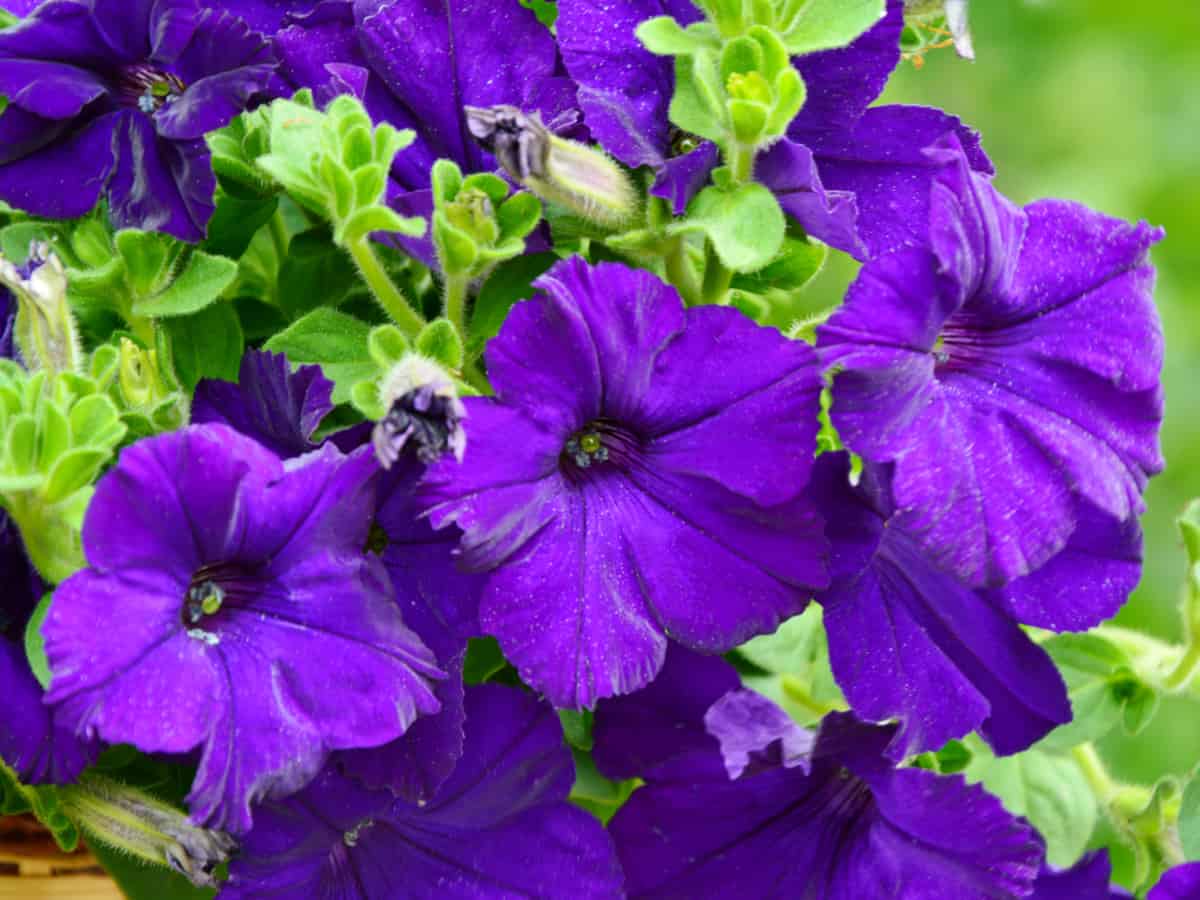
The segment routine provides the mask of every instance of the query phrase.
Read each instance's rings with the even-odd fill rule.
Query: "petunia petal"
[[[641,776],[662,762],[697,749],[711,752],[717,749],[717,742],[704,728],[704,713],[724,695],[740,687],[740,679],[731,665],[718,657],[701,655],[676,644],[670,644],[660,674],[647,686],[631,694],[600,701],[597,705],[593,731],[593,756],[599,770],[609,778],[620,780]]]
[[[197,385],[192,407],[192,423],[197,424],[216,422],[226,424],[263,445],[282,458],[297,456],[316,448],[311,439],[321,421],[333,408],[331,400],[333,385],[317,366],[300,366],[293,373],[284,355],[249,349],[243,358],[236,384],[206,378]]]
[[[885,520],[849,483],[848,458],[842,454],[821,457],[812,488],[828,524],[834,579],[830,590],[821,596],[833,672],[858,716],[875,722],[898,718],[901,724],[887,755],[896,760],[941,747],[946,741],[979,729],[1000,754],[1020,751],[1071,717],[1065,686],[1048,656],[1029,639],[1001,606],[964,585],[932,564],[899,523]]]
[[[641,43],[634,32],[640,23],[656,16],[669,15],[685,26],[703,18],[699,10],[686,0],[561,0],[556,28],[566,68],[579,86],[578,96],[593,137],[618,159],[630,166],[662,166],[669,154],[669,125],[667,113],[673,90],[673,67],[669,59],[652,55]]]
[[[49,218],[74,218],[83,215],[94,207],[114,168],[113,139],[120,115],[110,114],[101,116],[74,130],[59,131],[44,119],[46,130],[33,129],[39,136],[28,154],[9,160],[0,166],[0,198],[18,208]],[[0,121],[6,124],[15,114],[24,113],[18,107],[5,112]],[[28,126],[38,121],[25,118],[22,124]]]

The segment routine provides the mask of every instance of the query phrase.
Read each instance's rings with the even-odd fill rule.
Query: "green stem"
[[[1088,742],[1072,748],[1071,753],[1101,806],[1106,809],[1117,794],[1118,786],[1109,774],[1106,767],[1092,743]]]
[[[693,306],[701,302],[701,286],[687,254],[686,242],[682,236],[676,236],[669,240],[665,247],[664,260],[668,280],[678,289],[686,305]]]
[[[467,340],[466,307],[470,278],[466,274],[445,275],[444,290],[444,315],[454,326],[465,345]]]
[[[367,238],[363,237],[349,244],[347,248],[368,287],[402,332],[411,338],[415,338],[425,324],[424,318],[413,309],[388,275],[382,264],[372,248]]]
[[[757,148],[753,146],[734,143],[728,163],[734,181],[739,184],[752,181],[753,176],[753,170]]]
[[[722,263],[716,253],[710,239],[706,244],[706,254],[705,269],[701,293],[701,303],[713,305],[725,305],[727,301],[728,290],[732,281],[733,272]]]
[[[281,211],[277,208],[269,223],[270,232],[280,267],[287,256],[290,242],[290,238]]]
[[[1200,640],[1192,639],[1183,655],[1163,680],[1163,685],[1166,690],[1172,693],[1182,691],[1188,687],[1200,666]]]

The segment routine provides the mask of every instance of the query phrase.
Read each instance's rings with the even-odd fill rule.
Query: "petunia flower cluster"
[[[1053,651],[1056,633],[1089,631],[1118,612],[1141,577],[1143,493],[1161,469],[1163,344],[1149,254],[1164,232],[1055,199],[1018,206],[997,191],[979,134],[941,109],[878,104],[912,17],[942,16],[967,54],[966,4],[592,0],[320,0],[44,0],[0,33],[0,197],[25,228],[55,227],[71,312],[51,320],[34,293],[0,293],[0,461],[0,772],[23,786],[72,785],[85,794],[96,770],[134,779],[127,752],[181,776],[190,824],[205,834],[204,878],[227,861],[220,897],[501,897],[1110,898],[1111,867],[1104,852],[1064,859],[1034,813],[953,759],[1041,753],[1081,709]],[[167,397],[188,415],[178,429],[140,418],[115,455],[70,457],[104,470],[55,521],[75,524],[81,566],[54,585],[29,563],[28,505],[66,502],[34,479],[91,420],[65,401],[84,380],[127,421]],[[814,617],[834,696],[826,703],[785,674],[773,694],[754,646]],[[842,303],[815,322],[779,326],[828,251],[861,263]],[[1184,860],[1173,833],[1148,830],[1158,792],[1122,819],[1158,872]],[[87,348],[93,367],[49,371],[22,348],[47,328]],[[367,210],[374,239],[345,246],[318,208]],[[1189,896],[1195,864],[1175,866],[1150,897]],[[335,97],[392,131],[321,119]],[[130,840],[77,804],[80,828],[98,843]],[[297,172],[331,191],[316,205],[284,177]],[[767,119],[791,97],[800,110],[772,132]],[[721,140],[679,124],[721,120]]]

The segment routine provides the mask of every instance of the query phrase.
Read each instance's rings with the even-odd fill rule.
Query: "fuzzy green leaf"
[[[317,308],[265,343],[265,349],[279,353],[285,353],[293,366],[307,363],[320,365],[325,375],[335,383],[333,398],[334,404],[348,402],[354,384],[374,377],[377,370],[368,350],[367,341],[371,327],[360,320],[328,308]]]

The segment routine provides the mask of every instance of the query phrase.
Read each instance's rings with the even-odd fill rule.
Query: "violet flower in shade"
[[[516,3],[487,0],[453,0],[439,5],[418,0],[328,0],[308,16],[294,18],[274,38],[283,75],[296,86],[312,88],[319,104],[342,92],[359,96],[373,120],[416,131],[416,141],[392,162],[388,201],[403,214],[431,217],[433,206],[429,172],[438,158],[452,159],[464,173],[497,170],[496,161],[471,138],[462,108],[511,104],[528,113],[538,112],[549,127],[577,123],[574,83],[561,72],[555,39],[530,10]],[[431,238],[427,238],[399,240],[407,251],[430,265],[437,264]]]
[[[332,407],[333,383],[323,375],[319,365],[300,366],[293,372],[284,355],[250,349],[244,355],[236,384],[207,378],[197,384],[192,407],[192,424],[217,422],[225,424],[253,439],[282,458],[295,457],[316,449],[318,445],[311,438]]]
[[[1007,813],[995,798],[957,776],[942,776],[920,769],[896,769],[883,754],[895,728],[866,725],[847,713],[832,713],[824,719],[810,761],[811,769],[778,765],[730,781],[720,753],[689,752],[644,774],[645,782],[610,822],[630,897],[725,897],[734,894],[765,898],[819,897],[828,900],[980,900],[1029,894],[1044,850],[1033,829]]]
[[[369,541],[370,549],[379,555],[389,575],[405,621],[432,650],[438,664],[449,675],[435,687],[441,711],[419,718],[400,739],[382,747],[344,751],[336,757],[343,770],[371,787],[386,787],[410,803],[425,804],[449,775],[462,752],[464,719],[462,670],[468,639],[480,635],[477,610],[484,577],[460,571],[453,560],[460,534],[453,528],[435,531],[424,517],[416,487],[425,467],[408,457],[381,477],[376,516]]]
[[[395,800],[389,793],[368,790],[330,767],[302,793],[261,810],[230,869],[230,878],[220,894],[221,899],[333,897],[360,900],[379,898],[608,898],[621,896],[622,877],[610,839],[598,821],[566,801],[574,779],[574,765],[553,711],[525,692],[496,684],[468,688],[465,750],[460,763],[431,802],[422,807]]]
[[[1195,900],[1200,894],[1200,862],[1190,862],[1176,867],[1166,872],[1155,886],[1148,892],[1146,900]]]
[[[162,231],[191,242],[202,238],[213,207],[215,183],[203,134],[226,124],[243,109],[268,94],[275,64],[264,39],[232,14],[200,7],[196,0],[48,0],[19,25],[0,33],[0,91],[10,100],[0,122],[0,198],[22,209],[47,218],[73,218],[90,210],[102,194],[108,198],[110,215],[117,226]]]
[[[1089,507],[1081,507],[1078,526],[1061,553],[1036,572],[994,590],[972,589],[936,564],[891,505],[887,471],[868,466],[858,487],[850,485],[847,453],[825,454],[818,460],[809,489],[826,522],[832,548],[830,589],[821,595],[832,670],[848,702],[860,718],[871,721],[900,720],[888,756],[897,761],[978,729],[1000,755],[1021,751],[1072,717],[1064,683],[1048,655],[1025,635],[1019,622],[1057,630],[1084,630],[1115,614],[1139,580],[1141,534],[1135,520],[1120,523]]]
[[[373,513],[376,464],[366,449],[345,457],[333,445],[286,464],[257,443],[224,426],[212,423],[145,440],[124,451],[115,467],[100,480],[84,521],[83,542],[90,567],[60,585],[42,629],[53,679],[48,697],[79,733],[132,744],[143,751],[180,754],[201,750],[199,768],[188,799],[195,822],[233,832],[249,830],[251,803],[296,791],[319,772],[330,750],[379,745],[399,737],[419,714],[438,711],[429,679],[441,676],[427,647],[405,626],[380,561],[363,553]]]
[[[17,300],[8,289],[0,287],[0,358],[15,359],[16,355],[15,337],[14,333],[18,308]]]
[[[0,695],[4,698],[0,710],[0,757],[26,784],[69,783],[96,758],[99,746],[97,741],[77,738],[58,713],[41,702],[44,692],[27,662],[24,637],[27,623],[44,590],[42,582],[28,560],[18,530],[6,513],[0,510],[0,629]]]
[[[1073,866],[1064,870],[1055,870],[1044,865],[1034,885],[1033,893],[1029,895],[1030,900],[1127,900],[1131,895],[1119,888],[1110,885],[1111,865],[1106,851],[1098,850],[1085,856]]]
[[[660,763],[691,750],[716,751],[720,744],[705,728],[704,717],[709,708],[725,695],[742,687],[737,672],[722,657],[701,655],[673,643],[668,647],[664,664],[656,679],[644,688],[623,696],[602,700],[596,706],[593,730],[593,758],[599,771],[611,780],[620,781],[637,777]]]
[[[467,398],[468,447],[462,463],[448,459],[431,467],[425,485],[433,524],[463,529],[462,555],[467,568],[490,571],[479,610],[482,629],[496,637],[525,680],[560,707],[591,707],[599,698],[630,692],[649,683],[662,666],[668,638],[705,653],[724,652],[803,609],[811,590],[826,583],[821,521],[800,494],[812,466],[820,385],[810,348],[760,326],[730,308],[684,308],[676,291],[647,272],[572,258],[557,264],[534,284],[544,293],[514,307],[485,357],[496,399]]]
[[[847,446],[870,461],[895,463],[894,498],[906,531],[915,536],[932,559],[974,584],[1000,584],[1037,569],[1062,549],[1077,525],[1081,500],[1122,521],[1141,513],[1145,482],[1163,466],[1157,440],[1163,409],[1159,382],[1164,338],[1152,298],[1154,271],[1146,256],[1163,231],[1144,224],[1130,225],[1065,201],[1044,200],[1019,209],[999,195],[986,178],[970,171],[953,137],[929,152],[942,164],[933,189],[928,230],[930,249],[908,248],[867,263],[850,289],[844,304],[817,332],[823,364],[834,374],[832,419]]]

